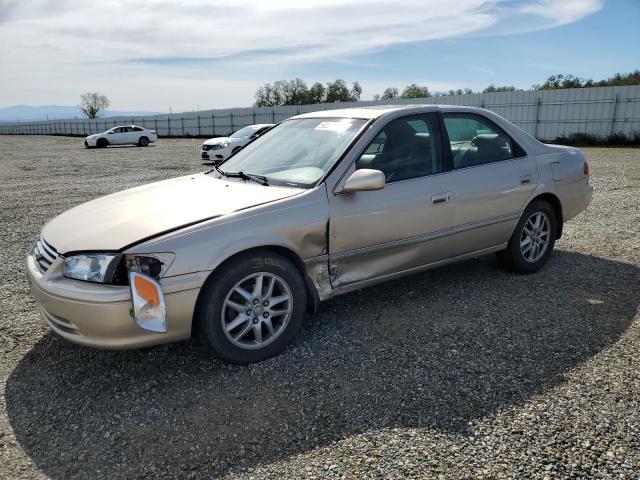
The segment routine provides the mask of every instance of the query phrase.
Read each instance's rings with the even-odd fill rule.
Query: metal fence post
[[[229,133],[233,133],[234,128],[234,124],[233,119],[234,117],[232,112],[229,112],[230,124],[230,126],[231,132]]]
[[[197,120],[198,136],[201,136],[201,119],[199,113],[199,111],[197,115]]]
[[[275,111],[273,108],[271,111],[272,120],[271,123],[274,124],[275,124]]]
[[[614,97],[613,101],[612,116],[611,118],[610,133],[612,136],[615,132],[615,126],[617,110],[619,96],[617,93]]]
[[[541,101],[540,97],[538,96],[536,100],[535,111],[535,119],[533,136],[538,139],[538,131],[539,117],[539,113]]]
[[[184,117],[182,116],[180,117],[181,123],[181,136],[184,136]]]
[[[215,136],[216,132],[215,131],[215,116],[214,112],[211,113],[212,129],[212,136]]]

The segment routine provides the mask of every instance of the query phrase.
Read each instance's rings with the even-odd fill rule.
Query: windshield
[[[230,135],[230,138],[248,138],[252,136],[258,129],[257,127],[249,126],[241,129]]]
[[[327,172],[344,151],[364,125],[367,120],[344,118],[309,118],[307,119],[294,119],[283,122],[243,148],[221,165],[219,170],[229,173],[238,172],[264,176],[270,184],[310,188]]]

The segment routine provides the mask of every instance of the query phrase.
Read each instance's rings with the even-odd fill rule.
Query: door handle
[[[451,199],[451,193],[449,192],[443,192],[445,193],[433,194],[431,198],[432,204],[440,204],[449,202]]]
[[[532,183],[532,176],[528,174],[520,177],[520,184],[528,184]]]

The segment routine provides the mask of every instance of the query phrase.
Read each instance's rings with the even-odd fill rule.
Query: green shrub
[[[550,143],[562,145],[582,147],[589,146],[631,147],[640,147],[640,132],[636,132],[630,136],[627,136],[620,132],[618,132],[603,138],[584,133],[576,133],[565,136],[558,137],[551,142]]]

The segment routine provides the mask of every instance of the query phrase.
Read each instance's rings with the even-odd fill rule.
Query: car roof
[[[424,111],[478,111],[478,108],[454,105],[413,104],[415,105],[378,105],[362,107],[318,111],[301,114],[291,118],[350,118],[373,119],[377,118],[389,112],[398,112],[405,111],[408,113],[415,110]]]

